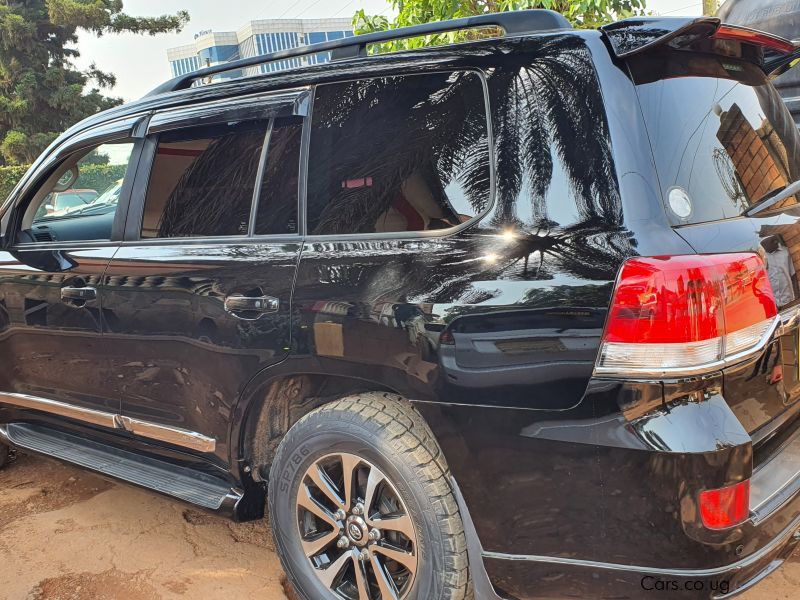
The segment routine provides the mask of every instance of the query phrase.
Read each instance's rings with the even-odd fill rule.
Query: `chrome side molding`
[[[206,453],[215,452],[216,440],[196,432],[174,427],[162,425],[113,413],[81,407],[62,402],[25,394],[0,392],[0,403],[19,408],[30,409],[64,417],[107,428],[124,430],[135,435]]]
[[[36,396],[16,393],[0,392],[0,404],[5,404],[20,408],[31,409],[77,420],[92,424],[110,428],[115,428],[114,414],[69,404]]]
[[[173,427],[156,424],[142,420],[120,415],[115,415],[115,427],[122,429],[139,436],[145,437],[207,453],[214,452],[216,444],[216,440],[196,432]]]

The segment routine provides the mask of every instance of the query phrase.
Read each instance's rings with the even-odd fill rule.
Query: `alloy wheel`
[[[408,510],[388,477],[371,463],[353,454],[338,453],[327,455],[315,461],[304,473],[297,496],[297,519],[302,547],[318,578],[336,597],[348,600],[399,600],[406,597],[411,589],[418,566],[418,550],[417,535]]]

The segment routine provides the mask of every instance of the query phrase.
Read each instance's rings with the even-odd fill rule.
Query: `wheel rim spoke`
[[[370,470],[367,483],[364,502],[365,513],[368,517],[371,513],[371,508],[375,498],[374,498],[377,487],[384,479],[383,474],[377,469],[373,467]]]
[[[326,497],[339,508],[346,508],[344,501],[340,496],[334,485],[326,474],[318,464],[314,464],[307,472],[308,476]]]
[[[319,537],[312,540],[301,540],[304,552],[305,552],[306,556],[310,558],[318,554],[338,537],[339,533],[337,529],[336,529]]]
[[[417,561],[415,555],[383,544],[377,544],[371,547],[371,552],[381,554],[387,558],[394,560],[399,563],[407,569],[413,574],[416,569],[416,565]]]
[[[414,529],[410,516],[406,515],[401,515],[397,516],[388,516],[366,519],[370,526],[383,530],[387,530],[396,531],[403,534],[408,540],[413,540],[415,536]]]
[[[330,589],[331,589],[339,574],[340,574],[347,562],[353,555],[349,552],[344,552],[332,563],[326,569],[320,569],[317,571],[318,575],[324,584]]]
[[[338,524],[333,514],[310,495],[308,488],[304,484],[301,488],[298,494],[297,504],[304,508],[330,525],[335,529],[338,529]]]
[[[352,559],[355,573],[356,583],[360,600],[371,600],[367,580],[367,575],[364,567],[364,563],[354,557]]]
[[[318,458],[304,473],[297,496],[297,512],[301,546],[319,580],[338,597],[348,600],[406,600],[412,588],[418,566],[417,534],[408,509],[391,481],[381,470],[366,460],[353,454],[338,452]],[[338,468],[341,464],[341,479]]]
[[[393,582],[385,571],[382,565],[375,554],[371,554],[371,562],[381,595],[381,600],[397,600],[398,596],[395,586]]]
[[[349,510],[352,506],[353,480],[356,468],[360,462],[356,456],[344,454],[341,457],[343,473],[343,484],[345,499],[345,510]]]

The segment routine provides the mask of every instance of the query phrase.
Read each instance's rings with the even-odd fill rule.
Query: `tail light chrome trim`
[[[598,356],[598,362],[595,367],[594,374],[598,376],[603,376],[650,379],[664,377],[675,377],[703,375],[744,361],[761,353],[772,340],[782,323],[780,316],[776,316],[772,321],[756,345],[743,351],[727,356],[723,359],[688,366],[669,368],[635,368],[627,367],[621,369],[599,365],[602,356]],[[607,343],[603,342],[600,352],[603,353],[603,348]],[[685,346],[688,344],[676,344],[676,346]]]

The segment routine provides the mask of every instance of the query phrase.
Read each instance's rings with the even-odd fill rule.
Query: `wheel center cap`
[[[369,531],[366,522],[361,517],[355,516],[349,516],[346,522],[345,527],[346,533],[352,543],[358,546],[362,546],[366,544],[368,540]]]

